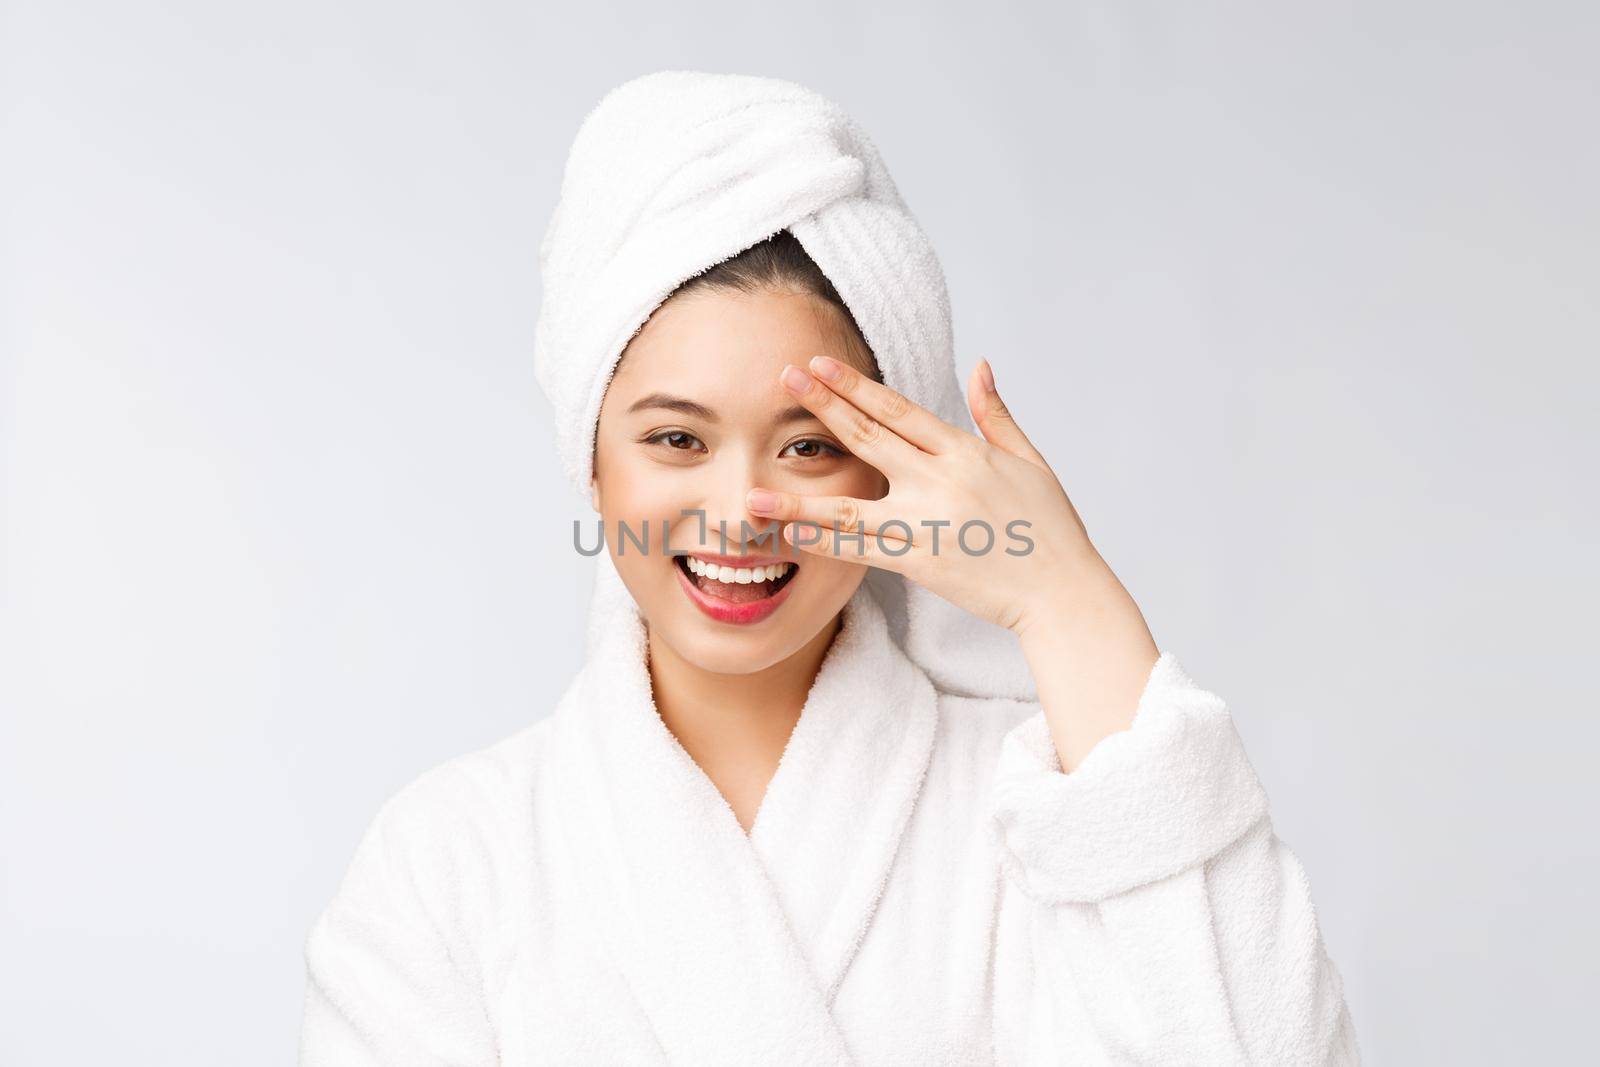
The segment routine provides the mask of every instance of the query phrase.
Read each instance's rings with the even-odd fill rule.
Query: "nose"
[[[745,550],[743,546],[750,544],[748,551],[775,553],[781,551],[783,543],[779,534],[781,522],[768,516],[758,515],[749,509],[747,499],[749,490],[759,485],[770,485],[765,466],[752,458],[728,456],[715,472],[706,472],[710,480],[701,506],[705,513],[705,538],[709,546],[735,554]]]

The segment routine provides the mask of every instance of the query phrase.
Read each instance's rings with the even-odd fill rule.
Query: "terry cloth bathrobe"
[[[719,792],[664,725],[651,700],[645,621],[603,552],[587,627],[586,660],[552,713],[506,739],[428,770],[382,805],[306,944],[308,982],[301,1050],[303,1065],[640,1065],[1357,1064],[1360,1057],[1339,974],[1324,948],[1304,867],[1274,832],[1265,795],[1222,699],[1192,682],[1169,650],[1153,665],[1130,728],[1102,740],[1072,773],[1063,773],[1016,640],[894,573],[873,569],[849,602],[748,836]],[[862,130],[824,97],[778,79],[669,70],[612,89],[580,126],[540,258],[546,286],[534,355],[568,476],[584,491],[600,398],[621,350],[654,308],[684,279],[787,226],[841,291],[891,387],[970,430],[954,367],[947,296],[937,259]]]

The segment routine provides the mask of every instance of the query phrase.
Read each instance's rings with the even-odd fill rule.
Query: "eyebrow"
[[[636,400],[627,410],[628,414],[650,409],[662,409],[674,411],[715,424],[720,422],[719,416],[710,408],[693,400],[669,394],[656,392]],[[814,413],[802,405],[795,405],[778,414],[774,420],[774,425],[785,425],[802,421],[818,420]]]

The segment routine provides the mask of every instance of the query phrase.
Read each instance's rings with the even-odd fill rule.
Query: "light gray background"
[[[3,11],[4,715],[0,743],[4,940],[0,945],[0,1061],[284,1064],[298,1039],[304,937],[381,800],[428,767],[543,717],[577,665],[590,568],[569,549],[570,518],[588,514],[560,480],[530,362],[540,240],[576,124],[604,91],[632,75],[672,67],[788,76],[834,97],[865,123],[943,257],[953,297],[961,372],[987,354],[1009,403],[1058,469],[1098,544],[1140,603],[1160,644],[1229,703],[1269,792],[1278,831],[1304,861],[1370,1064],[1572,1062],[1589,1040],[1595,991],[1595,442],[1590,433],[1600,351],[1596,21],[1592,4],[1163,4],[1120,2],[977,8],[652,4],[9,3]]]

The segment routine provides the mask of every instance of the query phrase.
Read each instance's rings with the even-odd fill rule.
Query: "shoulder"
[[[961,695],[940,690],[937,697],[938,717],[936,759],[970,764],[986,775],[994,767],[1006,737],[1030,721],[1043,718],[1042,705],[1036,701],[1012,698]]]
[[[1040,738],[1047,737],[1046,715],[1038,699],[961,695],[937,689],[942,731],[976,739],[989,738],[997,743],[1010,737],[1013,744],[1036,748]],[[1189,724],[1227,718],[1225,703],[1215,694],[1196,685],[1171,652],[1162,652],[1152,667],[1137,702],[1134,724],[1140,736]]]
[[[354,906],[392,907],[404,901],[427,912],[490,910],[501,893],[512,890],[507,877],[524,866],[528,826],[532,816],[532,795],[550,719],[542,720],[483,748],[452,757],[420,773],[381,802],[369,822],[341,879],[335,901]]]
[[[1018,725],[1036,715],[1042,715],[1042,706],[1038,701],[1013,698],[962,695],[938,690],[938,702],[941,731],[972,738],[990,737],[996,741]]]
[[[323,1027],[358,1025],[369,1034],[390,1033],[404,1013],[406,1027],[435,1034],[456,1024],[444,1018],[477,1019],[478,988],[499,976],[518,939],[529,859],[525,830],[528,792],[536,778],[547,719],[490,745],[449,759],[422,772],[379,804],[346,867],[335,891],[312,924],[303,947],[316,1000],[310,1001]],[[338,1023],[327,1009],[338,1004]]]
[[[524,810],[523,802],[532,790],[542,749],[549,733],[550,719],[541,720],[485,747],[454,756],[422,772],[381,802],[366,834],[390,845],[425,847],[431,844],[480,840],[506,830]]]

